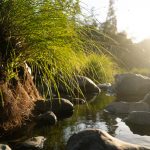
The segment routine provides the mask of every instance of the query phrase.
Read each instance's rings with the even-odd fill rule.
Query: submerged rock
[[[124,120],[127,124],[131,124],[129,123],[133,124],[146,126],[150,126],[150,112],[144,111],[134,111],[130,113]]]
[[[116,114],[121,113],[129,113],[133,111],[150,111],[150,108],[148,104],[144,102],[113,102],[104,109],[111,113],[118,113]]]
[[[38,126],[51,125],[53,125],[57,123],[57,119],[56,115],[52,112],[50,111],[45,112],[47,113],[41,114],[36,118],[37,127]]]
[[[115,90],[118,97],[122,97],[137,96],[143,96],[149,92],[150,90],[150,78],[145,76],[143,76],[139,74],[125,73],[127,74],[119,74],[115,76]]]
[[[11,150],[11,149],[8,145],[4,144],[0,144],[0,150]]]
[[[40,150],[44,148],[44,143],[46,139],[45,137],[41,136],[36,136],[38,137],[33,137],[29,139],[28,139],[25,141],[19,144],[18,145],[15,149],[20,150]]]
[[[126,142],[124,142],[120,140],[113,137],[104,131],[103,131],[99,129],[87,129],[89,130],[85,130],[71,136],[67,143],[67,150],[150,150],[150,148],[148,148],[140,146],[134,144],[130,144]]]

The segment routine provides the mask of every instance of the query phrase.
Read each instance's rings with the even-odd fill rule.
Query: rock
[[[150,78],[145,76],[143,76],[139,74],[125,73],[127,74],[119,74],[115,76],[115,90],[118,97],[122,97],[137,96],[143,96],[149,92],[150,90]]]
[[[54,115],[55,113],[57,117],[59,117],[63,115],[65,116],[66,115],[72,115],[73,111],[74,107],[73,109],[73,105],[69,100],[62,98],[53,98],[51,101],[50,99],[44,100],[39,100],[35,102],[35,108],[33,112],[33,114],[37,114],[37,115],[45,113],[45,112],[50,111],[54,112]]]
[[[51,110],[51,105],[49,101],[50,100],[37,100],[35,103],[34,109],[33,112],[34,116],[39,115],[45,113],[46,113],[46,112]]]
[[[99,129],[87,129],[71,136],[67,143],[66,149],[69,150],[150,150],[150,148],[148,148],[132,144],[127,143],[113,137],[104,131],[103,131]]]
[[[51,110],[57,115],[55,116],[63,117],[72,115],[74,109],[73,105],[69,100],[62,98],[58,99],[60,98],[54,98],[51,102],[49,99],[49,101],[51,104]]]
[[[146,103],[150,106],[150,92],[147,94],[146,94],[144,98],[143,97],[143,101],[142,99],[141,102],[145,102]]]
[[[73,92],[76,94],[81,94],[79,93],[88,94],[93,94],[97,93],[96,94],[101,92],[101,91],[97,85],[90,79],[89,78],[84,76],[78,76],[80,75],[76,76],[75,77],[73,81],[73,79],[68,81],[68,83],[67,83],[72,91]],[[70,94],[68,91],[68,89],[65,85],[64,83],[60,83],[56,86],[58,86],[58,90],[60,93],[61,95],[61,93]],[[53,88],[52,88],[54,93],[57,93],[55,89]]]
[[[141,128],[141,125],[137,124],[133,124],[129,122],[126,121],[127,126],[129,127],[132,133],[140,135],[140,136],[150,136],[150,130],[149,126],[144,125],[143,124]],[[150,137],[146,137],[148,138]]]
[[[124,120],[126,123],[131,124],[129,123],[133,124],[146,126],[150,126],[150,112],[144,111],[134,111],[130,113]]]
[[[102,83],[104,84],[99,83],[97,86],[102,90],[105,91],[109,90],[110,86],[111,88],[111,83]]]
[[[50,111],[45,112],[47,113],[41,114],[36,118],[36,122],[38,126],[51,125],[52,125],[56,124],[57,120],[57,119],[56,115],[52,112]]]
[[[87,103],[86,102],[84,99],[80,98],[74,98],[70,101],[75,105],[79,105]]]
[[[44,143],[46,139],[47,138],[45,138],[42,136],[36,136],[38,137],[33,137],[29,139],[28,139],[25,141],[17,145],[16,149],[19,150],[40,150],[44,148]]]
[[[82,76],[76,76],[77,83],[79,84],[79,87],[84,94],[100,93],[101,91],[99,87],[90,79],[88,77]]]
[[[11,150],[11,149],[8,145],[4,144],[0,144],[0,150]]]
[[[150,108],[148,104],[144,102],[113,102],[104,109],[111,113],[117,113],[115,114],[122,113],[129,113],[133,111],[150,111]]]

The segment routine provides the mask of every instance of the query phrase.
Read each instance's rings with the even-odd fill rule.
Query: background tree
[[[109,4],[108,11],[107,15],[106,20],[105,22],[101,24],[101,28],[104,33],[108,34],[113,36],[113,35],[117,33],[117,21],[115,13],[114,5],[114,3],[115,5],[114,0],[109,0]]]

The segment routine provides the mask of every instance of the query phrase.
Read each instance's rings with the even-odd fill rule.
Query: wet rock
[[[150,136],[150,129],[148,124],[148,126],[144,125],[143,124],[141,128],[141,125],[137,124],[133,124],[129,122],[126,121],[126,123],[127,125],[134,134],[137,134],[142,136]],[[149,138],[150,137],[148,137],[148,138]]]
[[[47,138],[45,138],[42,136],[36,136],[38,137],[33,137],[29,139],[28,139],[25,141],[19,144],[18,145],[15,149],[20,150],[40,150],[44,148],[44,143],[46,139]]]
[[[8,145],[4,144],[0,144],[0,150],[11,150],[11,149]]]
[[[86,103],[86,101],[84,99],[80,98],[74,98],[70,100],[72,101],[71,102],[75,105],[81,105]]]
[[[115,76],[115,87],[116,93],[118,97],[122,97],[137,96],[143,96],[149,92],[150,90],[150,78],[145,76],[143,76],[139,74],[125,73],[127,74],[119,74]]]
[[[68,115],[72,115],[73,111],[74,108],[72,103],[68,100],[63,98],[55,98],[51,100],[50,99],[46,100],[38,100],[35,104],[35,110],[34,108],[33,114],[42,114],[48,111],[50,111],[54,112],[54,113],[57,117],[61,117],[62,115],[62,117]]]
[[[49,101],[47,100],[37,100],[35,103],[34,109],[33,112],[34,116],[38,115],[37,116],[41,114],[46,113],[46,112],[51,110],[51,106]]]
[[[113,102],[104,109],[111,113],[117,113],[115,114],[122,113],[129,113],[133,111],[150,111],[150,108],[148,104],[144,102]]]
[[[97,86],[102,90],[104,91],[108,91],[111,86],[111,83],[102,83],[104,84],[99,83]]]
[[[67,143],[67,150],[150,150],[150,148],[148,148],[132,144],[127,143],[117,139],[113,137],[104,131],[103,131],[99,129],[87,129],[89,130],[85,130],[71,136]]]
[[[58,116],[63,116],[67,115],[72,114],[72,113],[74,109],[73,105],[69,100],[62,98],[58,99],[60,98],[54,98],[51,102],[50,100],[51,104],[51,110]]]
[[[51,125],[52,125],[56,124],[57,120],[57,118],[56,116],[53,112],[49,111],[45,112],[47,113],[41,114],[36,118],[37,127],[38,126]]]
[[[134,111],[130,113],[124,120],[126,123],[131,124],[129,123],[133,124],[146,126],[150,126],[150,112],[144,111]]]

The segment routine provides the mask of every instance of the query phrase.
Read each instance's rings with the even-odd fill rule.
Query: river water
[[[104,111],[104,108],[110,103],[115,100],[115,97],[111,96],[107,96],[103,93],[93,98],[90,103],[83,105],[79,105],[75,106],[74,115],[69,118],[63,120],[59,120],[57,124],[54,126],[35,129],[28,133],[28,137],[37,136],[41,135],[46,137],[47,138],[45,146],[45,150],[65,150],[65,146],[68,139],[73,133],[76,133],[87,128],[98,128],[106,131],[113,136],[125,141],[150,147],[150,134],[146,127],[146,129],[141,126],[141,127],[132,126],[132,127],[127,126],[123,120],[126,116],[124,115],[113,115],[109,113]]]

